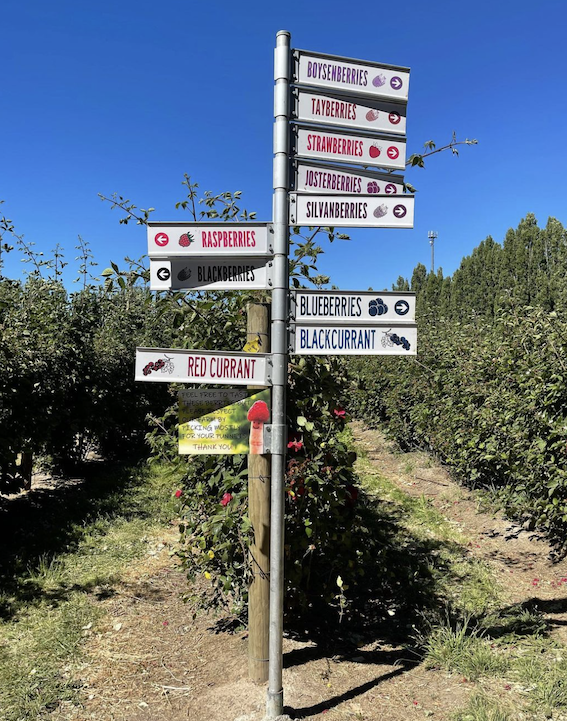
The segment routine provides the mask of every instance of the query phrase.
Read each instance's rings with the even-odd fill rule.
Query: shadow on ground
[[[10,498],[0,496],[0,617],[6,620],[13,616],[19,606],[44,600],[56,604],[68,597],[71,592],[78,590],[112,595],[112,588],[98,589],[96,579],[86,587],[70,584],[63,587],[46,589],[33,580],[34,573],[57,554],[74,550],[84,537],[86,527],[96,519],[105,518],[140,516],[144,514],[144,508],[131,499],[128,492],[133,485],[132,468],[96,461],[84,464],[75,477],[56,479],[51,487],[34,489],[25,494]]]

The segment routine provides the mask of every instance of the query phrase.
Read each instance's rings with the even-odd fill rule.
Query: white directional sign
[[[150,258],[150,290],[182,289],[207,290],[242,290],[269,289],[272,284],[271,277],[272,263],[267,257],[262,258],[240,257],[236,259],[219,258],[211,259],[200,257],[190,259],[186,257],[163,258]]]
[[[415,293],[367,291],[363,292],[358,291],[296,290],[291,292],[291,311],[292,323],[300,324],[315,323],[345,324],[349,325],[360,324],[376,324],[408,322],[415,322]]]
[[[290,224],[296,226],[309,226],[358,227],[413,228],[415,197],[410,195],[395,196],[375,195],[338,195],[290,194]]]
[[[153,348],[136,348],[135,381],[162,382],[205,383],[227,385],[248,385],[271,386],[271,357],[267,354],[259,354],[205,351],[198,350],[163,349]]]
[[[406,144],[404,139],[399,138],[393,139],[387,136],[372,136],[356,135],[347,131],[337,132],[296,126],[296,138],[295,153],[297,157],[321,159],[345,163],[354,163],[359,165],[398,169],[405,169]]]
[[[344,168],[332,165],[298,162],[295,175],[295,191],[323,194],[343,193],[368,194],[385,194],[390,195],[403,194],[403,176],[391,174],[383,174],[375,172]]]
[[[291,352],[300,355],[417,355],[417,328],[416,324],[372,326],[348,325],[302,325],[296,324],[291,333]]]
[[[295,59],[294,70],[294,82],[298,84],[340,90],[347,92],[407,102],[409,85],[409,68],[382,64],[323,54],[309,51],[295,50],[293,54]]]
[[[273,255],[272,243],[273,227],[271,223],[196,223],[150,222],[148,226],[148,256],[153,257],[176,256],[207,256],[211,255],[240,256],[254,256]]]
[[[297,120],[373,131],[390,133],[403,136],[406,132],[406,106],[382,103],[368,99],[328,95],[300,89],[298,93],[296,108],[296,116]]]

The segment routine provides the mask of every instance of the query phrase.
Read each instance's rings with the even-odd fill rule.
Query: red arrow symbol
[[[392,146],[390,146],[387,150],[387,154],[390,159],[394,160],[398,158],[399,156],[399,151],[396,147]]]

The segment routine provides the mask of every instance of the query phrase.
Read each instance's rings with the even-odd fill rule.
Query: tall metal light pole
[[[434,244],[435,240],[438,236],[438,232],[436,231],[429,231],[428,236],[431,248],[431,272],[434,273]]]

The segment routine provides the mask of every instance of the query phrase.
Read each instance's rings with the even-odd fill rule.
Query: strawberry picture
[[[374,144],[369,148],[369,153],[370,157],[374,159],[379,157],[381,153],[381,147],[376,144]]]

